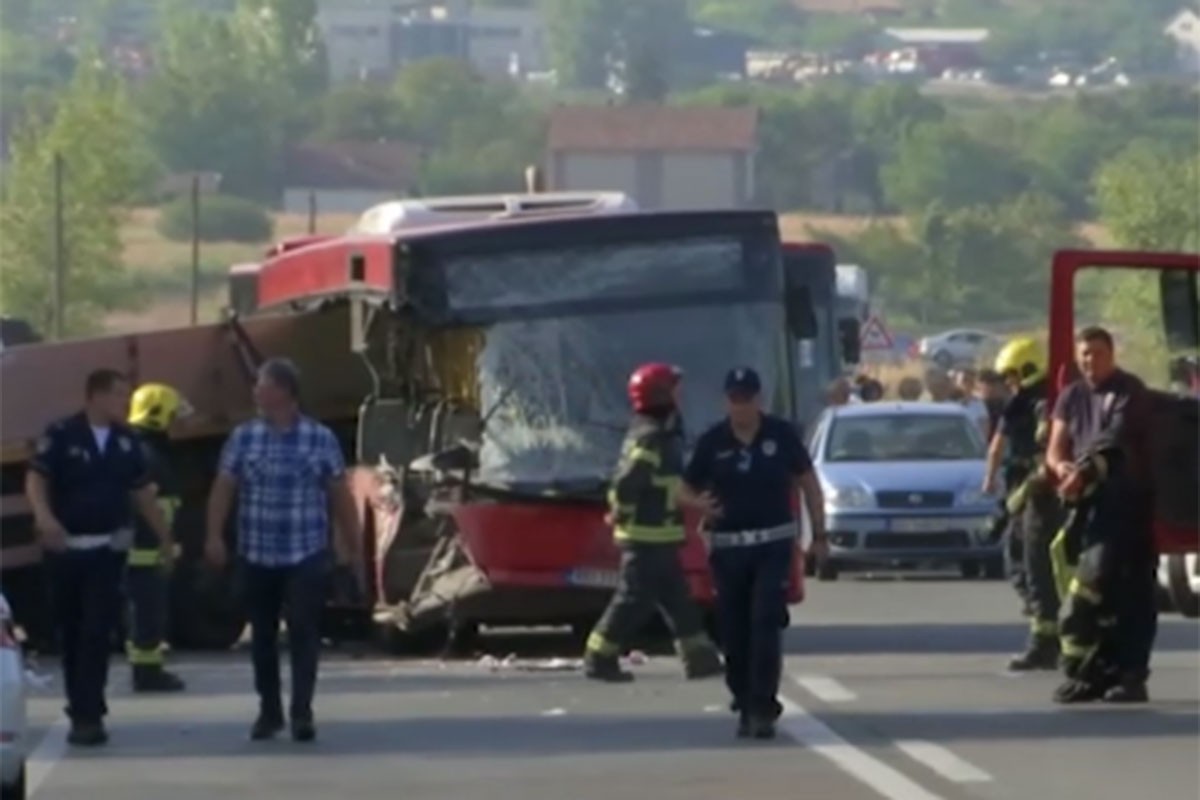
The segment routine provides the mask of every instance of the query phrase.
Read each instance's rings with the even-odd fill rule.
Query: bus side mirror
[[[785,310],[787,326],[794,339],[816,339],[819,332],[816,316],[813,306],[811,296],[807,287],[797,287],[788,290],[785,299]]]
[[[838,330],[843,359],[846,363],[857,364],[861,358],[860,326],[858,320],[851,318],[839,318],[838,323]]]
[[[1197,272],[1183,269],[1165,269],[1159,276],[1160,299],[1165,337],[1168,353],[1194,353],[1200,349],[1200,301],[1197,290]]]

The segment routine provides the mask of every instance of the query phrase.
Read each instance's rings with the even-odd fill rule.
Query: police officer
[[[738,736],[771,739],[782,708],[777,698],[782,662],[782,633],[787,624],[787,593],[792,562],[798,541],[798,527],[793,501],[797,488],[802,492],[813,528],[813,554],[822,559],[827,549],[823,496],[808,453],[792,423],[761,411],[761,379],[752,368],[735,368],[726,376],[727,417],[701,435],[684,475],[684,496],[700,497],[709,492],[717,500],[708,522],[710,559],[717,590],[719,624],[726,663],[726,681],[739,715]]]
[[[1056,702],[1073,703],[1102,699],[1111,702],[1146,702],[1150,656],[1157,629],[1156,575],[1157,563],[1152,529],[1153,521],[1150,444],[1151,413],[1149,392],[1139,378],[1117,367],[1112,336],[1104,328],[1090,327],[1077,336],[1076,360],[1083,377],[1066,388],[1056,402],[1046,462],[1058,481],[1058,490],[1072,508],[1069,530],[1076,539],[1077,565],[1069,586],[1061,640],[1067,681],[1055,691]]]
[[[168,618],[168,573],[163,562],[157,536],[143,521],[136,524],[134,544],[129,556],[126,588],[130,607],[130,638],[126,646],[132,673],[132,685],[135,692],[174,692],[186,687],[179,677],[164,668],[163,642]],[[129,423],[137,433],[162,513],[168,525],[172,523],[180,503],[179,489],[167,457],[168,431],[175,420],[191,414],[191,408],[175,388],[159,383],[148,383],[137,388],[132,397]]]
[[[706,636],[698,610],[693,605],[678,554],[686,535],[677,501],[683,462],[683,441],[679,410],[680,370],[669,364],[654,363],[641,366],[629,377],[628,394],[635,414],[622,447],[622,453],[609,493],[610,517],[621,556],[618,587],[607,609],[586,642],[585,673],[589,678],[610,682],[632,681],[634,675],[621,669],[618,659],[622,649],[660,606],[671,623],[688,679],[699,679],[722,673],[719,653]],[[712,508],[711,498],[695,497],[690,504],[703,511]]]
[[[60,627],[63,674],[70,722],[69,743],[82,746],[103,745],[108,739],[103,720],[107,713],[105,690],[113,630],[120,615],[121,582],[131,538],[135,507],[156,534],[164,553],[172,552],[173,544],[169,529],[156,502],[154,490],[136,434],[125,423],[132,388],[122,373],[102,368],[87,375],[84,410],[48,426],[27,471],[26,491],[47,557],[57,623]]]
[[[1003,457],[1004,480],[1007,493],[1002,511],[1011,522],[1010,536],[1019,540],[1024,582],[1022,594],[1030,609],[1030,634],[1026,651],[1009,661],[1009,669],[1017,671],[1057,669],[1059,656],[1058,623],[1060,604],[1051,557],[1051,544],[1063,521],[1062,506],[1053,488],[1040,469],[1048,434],[1045,422],[1047,392],[1046,353],[1038,342],[1030,338],[1016,338],[1007,343],[997,356],[994,369],[1005,378],[1012,394],[1002,413],[988,451],[988,465],[983,490],[992,494],[995,490],[997,469]]]

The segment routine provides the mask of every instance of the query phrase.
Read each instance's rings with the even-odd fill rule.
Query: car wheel
[[[1188,573],[1189,560],[1186,555],[1168,555],[1167,567],[1168,589],[1173,604],[1180,614],[1187,618],[1195,618],[1200,617],[1200,596],[1192,589],[1190,577]]]
[[[817,567],[817,579],[822,582],[835,581],[839,578],[839,570],[836,564],[827,560],[826,562]]]
[[[979,577],[982,571],[981,565],[978,561],[970,560],[960,562],[960,570],[961,576],[965,579],[974,579]]]
[[[944,350],[940,350],[933,356],[932,360],[936,365],[944,370],[948,370],[953,366],[954,360],[951,354]]]
[[[992,580],[1001,580],[1007,577],[1008,571],[1004,556],[998,556],[984,561],[983,568],[983,575],[985,579]]]
[[[6,784],[0,787],[0,800],[26,800],[27,795],[26,786],[26,766],[22,764],[18,774],[16,780],[10,784]]]

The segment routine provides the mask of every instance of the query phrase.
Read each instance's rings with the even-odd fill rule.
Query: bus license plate
[[[618,583],[618,572],[614,570],[578,569],[570,573],[568,579],[572,585],[600,588],[611,588],[615,589]]]

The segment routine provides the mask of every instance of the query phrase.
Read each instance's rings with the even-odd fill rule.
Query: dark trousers
[[[1082,662],[1078,673],[1085,679],[1101,681],[1114,672],[1144,679],[1148,675],[1150,657],[1157,631],[1156,564],[1152,531],[1153,513],[1149,497],[1119,480],[1111,480],[1077,511],[1075,533],[1081,547],[1076,577],[1067,599],[1067,612],[1062,624],[1064,653]]]
[[[160,565],[129,566],[126,581],[126,588],[129,604],[129,659],[132,666],[161,666],[163,659],[161,646],[165,638],[168,614],[168,575]]]
[[[283,719],[280,680],[279,649],[279,624],[286,611],[291,669],[291,696],[290,715],[293,720],[311,720],[320,648],[320,624],[330,569],[329,554],[322,551],[292,566],[270,567],[247,563],[242,566],[246,602],[252,629],[252,652],[256,690],[259,696],[261,714],[278,719]]]
[[[685,644],[702,635],[702,621],[692,599],[680,558],[680,544],[629,544],[622,546],[618,585],[614,595],[594,631],[595,643],[603,643],[599,649],[625,647],[659,609],[663,613],[677,640]]]
[[[794,544],[792,539],[753,546],[712,549],[710,563],[716,585],[718,621],[726,665],[726,683],[739,707],[747,712],[773,714],[778,711],[777,698],[782,670],[782,636],[788,620],[787,595]]]
[[[61,662],[67,701],[66,714],[75,723],[99,723],[108,712],[105,695],[113,633],[120,615],[121,586],[126,554],[103,548],[91,550],[72,550],[48,555],[47,564],[50,572],[55,614],[60,634]]]
[[[1057,635],[1060,604],[1051,555],[1050,545],[1061,528],[1065,518],[1063,507],[1055,490],[1048,486],[1031,487],[1021,517],[1021,527],[1024,539],[1022,551],[1028,601],[1032,610],[1033,629],[1036,634],[1053,637]]]

